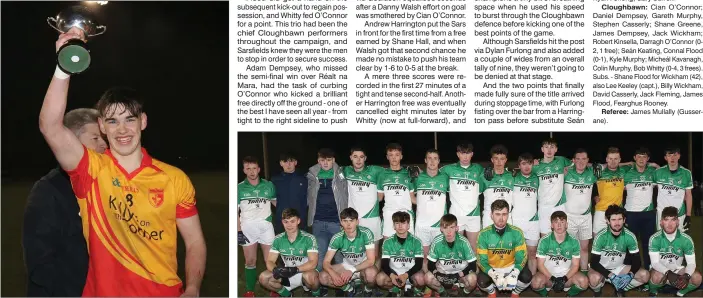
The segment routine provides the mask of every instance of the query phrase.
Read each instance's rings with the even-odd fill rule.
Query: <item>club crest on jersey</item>
[[[149,201],[151,205],[155,208],[159,207],[163,204],[164,200],[164,189],[150,188],[149,191]]]

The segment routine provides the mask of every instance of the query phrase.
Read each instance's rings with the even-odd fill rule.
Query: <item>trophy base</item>
[[[91,63],[91,58],[90,53],[85,43],[77,39],[72,39],[60,48],[57,54],[57,63],[60,69],[66,73],[72,75],[81,73],[88,69]]]

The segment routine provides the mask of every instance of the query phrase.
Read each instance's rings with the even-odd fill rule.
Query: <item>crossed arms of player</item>
[[[288,278],[300,272],[303,272],[313,270],[317,267],[318,259],[318,251],[308,250],[307,252],[308,258],[307,262],[299,266],[295,267],[285,267],[291,269],[281,270],[284,271],[282,277]],[[266,261],[266,267],[268,271],[275,273],[277,268],[276,262],[278,258],[280,253],[271,249]],[[277,276],[278,274],[273,275]]]
[[[650,250],[649,254],[652,266],[653,269],[661,273],[666,275],[669,270],[661,261],[661,257],[659,252],[657,252]],[[691,275],[695,272],[696,267],[696,263],[695,252],[691,252],[691,254],[686,254],[685,257],[686,262],[685,273]]]

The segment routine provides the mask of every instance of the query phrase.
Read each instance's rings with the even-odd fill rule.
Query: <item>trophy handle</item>
[[[55,24],[57,21],[56,19],[52,17],[48,17],[47,20],[47,24],[48,22],[49,26],[53,28],[59,32],[63,33],[60,29],[56,27],[57,26],[51,23],[52,20]]]
[[[99,32],[89,36],[91,36],[91,37],[103,34],[106,30],[107,29],[106,26],[102,25],[98,25],[100,26],[96,26],[96,32]]]

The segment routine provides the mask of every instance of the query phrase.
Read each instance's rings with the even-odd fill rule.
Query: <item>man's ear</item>
[[[141,121],[141,130],[144,130],[147,126],[147,117],[146,113],[143,112],[140,117]]]

